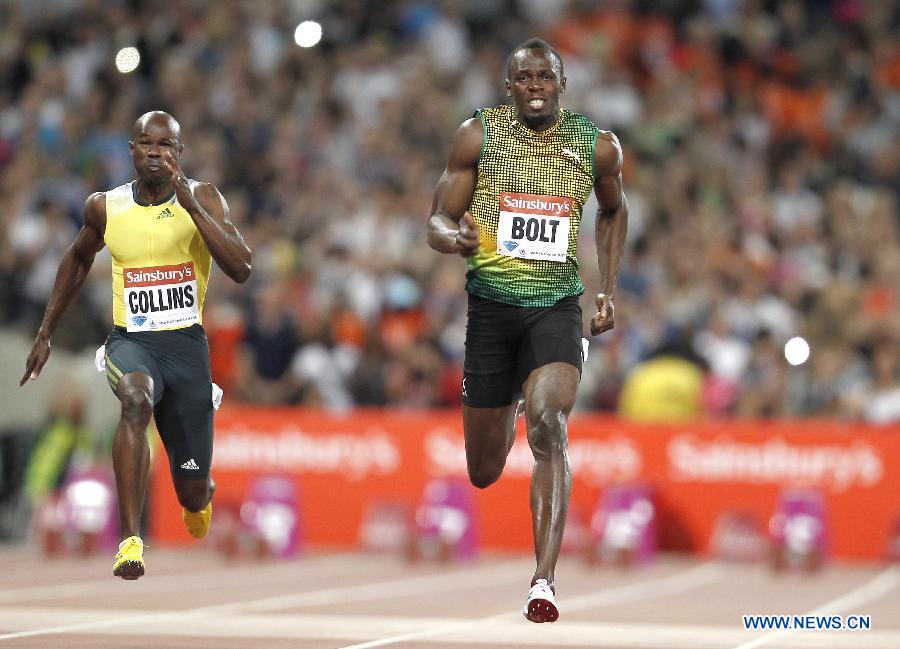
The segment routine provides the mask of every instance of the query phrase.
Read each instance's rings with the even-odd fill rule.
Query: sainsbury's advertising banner
[[[784,487],[809,487],[819,490],[826,500],[833,554],[847,558],[883,558],[891,533],[900,520],[900,428],[811,421],[777,422],[722,421],[692,424],[640,425],[596,415],[575,415],[570,422],[570,458],[574,474],[571,522],[587,518],[595,508],[605,486],[640,481],[652,486],[658,509],[661,548],[706,552],[714,524],[721,514],[736,511],[753,516],[764,528]],[[266,474],[292,478],[298,490],[306,542],[351,547],[358,543],[361,520],[374,504],[400,503],[413,507],[432,477],[467,478],[460,412],[456,411],[404,412],[369,410],[341,416],[311,410],[226,407],[217,413],[213,466],[217,506],[237,508],[253,479]],[[484,491],[473,490],[479,536],[484,547],[524,550],[532,547],[528,492],[533,462],[520,417],[518,437],[500,481]],[[183,528],[165,462],[156,462],[151,506],[153,533],[157,543],[186,543],[190,540]]]

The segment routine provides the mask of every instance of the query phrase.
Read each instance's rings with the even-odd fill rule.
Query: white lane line
[[[299,579],[338,576],[358,572],[362,563],[357,560],[358,554],[350,553],[296,559],[276,564],[237,565],[224,563],[218,567],[209,567],[160,575],[151,575],[140,581],[140,594],[157,594],[167,592],[182,592],[198,577],[202,578],[203,589],[225,588],[231,585],[250,586],[271,583],[272,579],[295,575]],[[8,603],[19,604],[28,600],[43,600],[73,597],[81,598],[94,594],[104,595],[121,588],[123,593],[132,596],[134,585],[112,576],[111,570],[107,578],[63,583],[55,585],[33,586],[0,590],[0,605]]]
[[[181,638],[216,636],[234,638],[264,637],[269,638],[335,639],[345,641],[349,638],[363,639],[402,632],[412,629],[422,630],[459,619],[428,617],[404,617],[315,614],[289,615],[278,613],[193,618]],[[140,619],[143,612],[139,609],[120,610],[110,609],[81,610],[64,608],[23,608],[8,609],[8,622],[26,630],[29,625],[41,625],[49,616],[65,624],[73,624],[87,620],[101,621],[113,616],[124,614],[131,618]],[[129,637],[172,635],[172,628],[154,621],[142,621],[129,625],[127,632]],[[94,633],[115,635],[124,632],[121,628],[112,627],[94,631]]]
[[[567,621],[562,624],[535,626],[520,618],[514,621],[509,619],[486,625],[471,625],[464,629],[430,639],[429,643],[462,646],[525,648],[532,645],[600,649],[723,649],[739,641],[744,632],[736,626],[714,626],[667,624],[588,622]],[[349,640],[364,642],[368,638],[430,630],[435,627],[467,623],[469,619],[433,617],[399,617],[375,615],[287,614],[274,613],[191,619],[189,632],[180,634],[184,645],[187,638],[228,638],[235,641],[252,639],[263,645],[261,640],[326,641],[331,648]],[[42,623],[49,615],[61,621],[74,621],[125,613],[136,616],[140,611],[53,609],[35,608],[9,609],[11,621],[21,627]],[[847,635],[836,633],[825,636],[796,636],[780,641],[780,649],[848,649]],[[866,649],[897,649],[900,645],[900,631],[869,631],[864,636]],[[130,638],[172,636],[172,626],[146,621],[127,628]],[[121,636],[122,628],[97,629],[96,634]]]
[[[566,613],[592,609],[596,607],[630,602],[680,594],[723,579],[723,569],[719,564],[707,563],[676,574],[657,579],[653,583],[641,582],[599,591],[568,599],[561,599],[560,605]]]
[[[557,648],[576,647],[595,649],[725,649],[738,642],[743,630],[734,626],[706,626],[671,624],[647,624],[639,623],[625,624],[590,622],[565,622],[561,625],[541,625],[537,628],[523,619],[519,622],[476,628],[466,634],[454,634],[431,639],[429,643],[471,647],[505,647],[522,648],[532,645]],[[818,636],[814,643],[804,642],[810,638],[795,635],[793,643],[778,644],[780,649],[849,649],[847,636],[835,632],[828,637]],[[900,632],[867,632],[864,637],[866,649],[897,649],[900,645]]]
[[[863,606],[884,596],[896,587],[900,581],[900,569],[894,565],[881,572],[865,584],[804,614],[813,616],[830,614],[835,615]],[[780,629],[739,645],[734,649],[754,649],[768,644],[774,641],[796,633],[799,629]],[[867,632],[864,637],[869,637]]]
[[[305,593],[299,593],[249,601],[198,608],[192,611],[202,615],[213,615],[225,613],[255,612],[281,610],[291,608],[390,599],[425,594],[449,592],[502,585],[523,580],[523,573],[527,577],[531,564],[529,559],[518,559],[482,567],[468,568],[464,570],[437,574],[431,571],[427,574],[393,580],[338,587]]]
[[[629,585],[602,590],[567,600],[560,599],[560,608],[563,614],[570,610],[585,610],[597,607],[654,598],[658,596],[679,594],[722,579],[722,571],[717,565],[705,564],[665,577],[637,582]],[[367,649],[449,634],[475,626],[488,625],[492,623],[520,617],[522,613],[518,611],[513,613],[506,613],[438,626],[430,629],[397,635],[343,647],[340,649]]]
[[[121,611],[108,618],[4,634],[0,635],[0,641],[60,633],[91,631],[129,624],[133,625],[149,622],[183,623],[188,620],[223,614],[238,614],[243,611],[260,611],[358,601],[381,600],[407,596],[494,586],[521,580],[523,572],[530,569],[531,562],[528,558],[484,566],[478,566],[444,573],[423,575],[392,580],[346,586],[284,596],[280,596],[184,610],[123,616]]]

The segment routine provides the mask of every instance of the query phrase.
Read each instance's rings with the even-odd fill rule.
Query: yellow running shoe
[[[140,537],[136,536],[130,536],[120,543],[119,549],[116,555],[113,570],[114,575],[126,580],[135,580],[145,574],[145,568],[143,556],[144,545]]]
[[[195,538],[199,539],[205,537],[210,527],[212,506],[210,501],[204,509],[198,512],[192,512],[183,507],[183,520],[189,533]]]

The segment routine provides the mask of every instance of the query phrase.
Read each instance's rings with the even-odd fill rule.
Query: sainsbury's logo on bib
[[[124,287],[135,286],[147,286],[162,283],[173,282],[181,282],[193,278],[193,262],[188,262],[182,265],[168,266],[148,268],[126,269],[123,270]]]
[[[193,262],[189,261],[182,264],[162,266],[123,269],[123,295],[128,331],[145,331],[180,328],[199,322],[199,307],[197,297],[197,285]]]
[[[571,215],[573,206],[573,198],[501,192],[500,199],[497,238],[498,244],[497,253],[503,256],[529,259],[565,262],[567,257]]]
[[[500,196],[501,206],[501,211],[521,212],[538,215],[567,217],[571,215],[573,199],[566,197],[560,197],[513,193],[501,192]]]

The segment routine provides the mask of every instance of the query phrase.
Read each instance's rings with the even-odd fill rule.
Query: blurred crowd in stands
[[[888,422],[900,418],[900,2],[785,0],[602,1],[552,0],[147,2],[116,0],[0,2],[0,326],[33,335],[50,292],[59,258],[78,230],[84,198],[134,178],[127,144],[135,118],[149,109],[167,109],[181,122],[188,175],[218,185],[255,256],[251,282],[237,287],[218,272],[212,280],[203,320],[211,342],[214,378],[232,399],[269,404],[307,404],[339,410],[360,406],[441,407],[459,404],[466,305],[463,259],[431,252],[423,236],[434,186],[444,167],[450,136],[475,108],[504,102],[505,58],[514,45],[540,35],[562,51],[568,84],[562,103],[618,135],[625,151],[624,181],[631,214],[627,250],[618,282],[616,330],[592,340],[578,407],[615,411],[634,418],[810,416]],[[60,347],[95,348],[111,326],[109,256],[104,252],[53,342]],[[587,321],[599,285],[589,202],[580,246]],[[294,44],[295,25],[308,18],[323,24],[323,41],[310,49]],[[797,335],[810,343],[809,360],[795,367],[785,362],[784,343]],[[114,54],[129,44],[141,51],[141,65],[130,75],[116,71]]]

